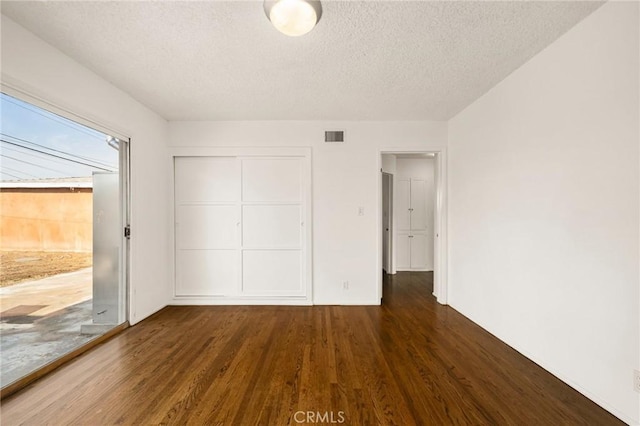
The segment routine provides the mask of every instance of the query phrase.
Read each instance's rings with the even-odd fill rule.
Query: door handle
[[[415,237],[411,235],[407,237],[412,238]]]

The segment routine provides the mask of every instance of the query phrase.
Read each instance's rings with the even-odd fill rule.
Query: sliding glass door
[[[129,141],[118,138],[22,100],[2,93],[0,97],[1,110],[0,169],[0,337],[1,351],[0,386],[4,389],[30,377],[33,373],[74,352],[127,321],[128,246],[129,200]]]

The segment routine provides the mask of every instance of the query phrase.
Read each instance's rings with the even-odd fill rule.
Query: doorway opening
[[[397,273],[406,273],[433,274],[433,293],[440,304],[446,304],[446,252],[445,248],[446,234],[446,220],[445,197],[446,193],[445,154],[444,149],[425,151],[404,151],[392,150],[380,152],[379,209],[379,296],[383,298],[383,281]]]
[[[124,232],[129,222],[129,141],[117,138],[14,96],[0,93],[2,134],[0,140],[0,260],[3,272],[0,287],[0,342],[2,346],[0,376],[2,398],[12,393],[91,344],[123,327],[127,320],[128,240]]]

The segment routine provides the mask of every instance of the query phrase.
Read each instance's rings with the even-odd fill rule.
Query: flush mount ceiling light
[[[322,12],[320,1],[302,0],[264,0],[264,9],[267,16],[277,30],[288,36],[301,36],[311,31],[320,19]]]

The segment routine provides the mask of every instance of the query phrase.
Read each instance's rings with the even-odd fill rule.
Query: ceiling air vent
[[[325,142],[344,142],[344,131],[325,131]]]

